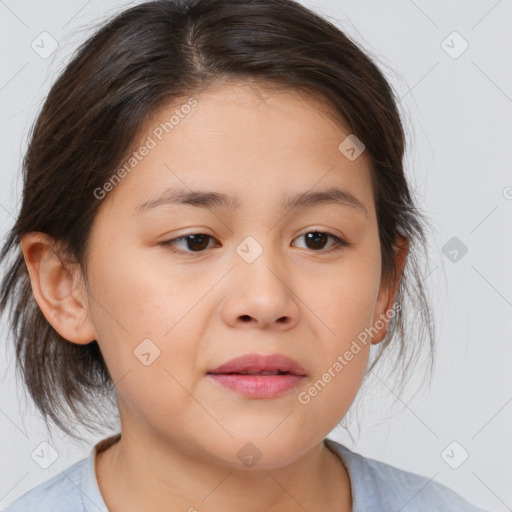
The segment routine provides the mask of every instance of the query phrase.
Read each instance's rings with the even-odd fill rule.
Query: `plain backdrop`
[[[406,168],[420,205],[436,229],[431,238],[430,272],[424,283],[430,288],[438,331],[436,364],[432,387],[402,397],[392,406],[393,390],[384,379],[376,378],[360,406],[359,425],[352,438],[340,427],[329,435],[359,453],[444,483],[481,508],[496,511],[512,510],[512,257],[512,2],[508,0],[457,1],[395,0],[310,0],[301,2],[331,20],[367,50],[381,68],[397,93],[409,137]],[[91,34],[95,23],[133,3],[108,0],[68,0],[64,1],[0,0],[0,235],[4,238],[18,211],[22,189],[20,162],[26,147],[28,132],[58,71],[66,63],[79,42]],[[50,436],[21,385],[15,379],[10,335],[2,318],[0,344],[0,510],[20,495],[88,454],[93,444],[106,435],[92,438],[79,447],[57,431]],[[43,442],[49,442],[59,455],[56,461],[44,470],[30,456]],[[45,31],[59,44],[52,56],[41,55],[32,48]]]

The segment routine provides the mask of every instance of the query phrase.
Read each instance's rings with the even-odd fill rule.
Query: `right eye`
[[[214,240],[214,238],[209,235],[201,233],[194,233],[179,237],[169,240],[161,242],[160,245],[171,248],[172,251],[177,252],[193,253],[202,252],[206,249],[210,240]],[[179,243],[187,249],[183,248],[176,250],[171,247],[178,245]]]

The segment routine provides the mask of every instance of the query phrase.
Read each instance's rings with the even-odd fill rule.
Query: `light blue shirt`
[[[385,463],[365,457],[332,440],[326,438],[323,443],[340,458],[347,469],[351,484],[353,507],[351,512],[450,512],[488,512],[471,504],[461,496],[444,485],[417,474],[400,469]],[[16,499],[4,512],[108,512],[99,489],[94,466],[96,450],[100,443],[107,444],[119,434],[98,442],[92,449],[88,456]]]

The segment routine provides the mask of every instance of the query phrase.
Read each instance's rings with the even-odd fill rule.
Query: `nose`
[[[300,315],[300,300],[296,294],[291,272],[285,270],[285,265],[278,265],[279,256],[266,248],[259,257],[251,263],[245,261],[235,254],[236,261],[234,270],[230,273],[230,287],[222,307],[222,317],[225,323],[231,327],[246,329],[252,328],[286,330],[292,329],[298,323]]]

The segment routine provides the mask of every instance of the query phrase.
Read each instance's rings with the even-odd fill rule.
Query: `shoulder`
[[[88,463],[88,459],[86,458],[77,462],[68,468],[30,490],[18,498],[7,507],[3,512],[82,512],[86,511],[81,490],[81,483],[82,475]]]
[[[33,488],[11,503],[3,512],[108,512],[99,488],[95,471],[95,459],[97,452],[104,450],[119,440],[122,434],[118,433],[97,442],[90,451],[88,456],[80,460],[46,481]]]
[[[399,510],[403,508],[410,512],[425,512],[435,510],[450,510],[450,512],[487,512],[470,503],[460,495],[446,486],[427,477],[400,469],[389,464],[373,459],[365,457],[330,439],[325,439],[326,446],[339,455],[344,463],[350,476],[354,506],[353,512],[368,510]]]

